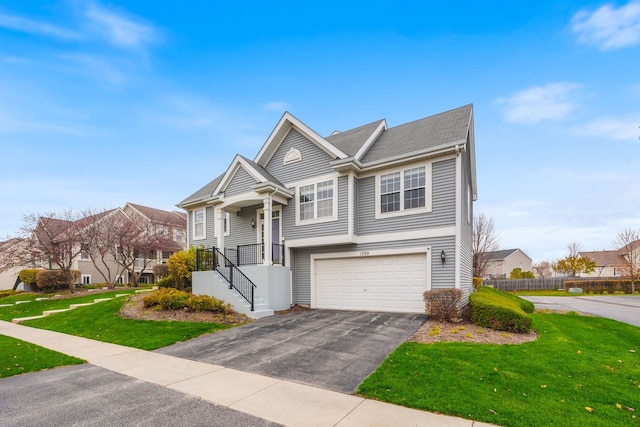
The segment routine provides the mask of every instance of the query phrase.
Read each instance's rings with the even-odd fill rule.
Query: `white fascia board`
[[[300,132],[315,143],[321,149],[331,156],[336,157],[340,159],[350,157],[327,141],[316,132],[301,121],[286,111],[256,157],[254,161],[261,166],[265,166],[269,161],[273,155],[291,127],[295,127]]]
[[[477,192],[476,167],[475,144],[474,119],[473,121],[473,109],[470,114],[468,128],[468,143],[469,147],[470,159],[472,189],[472,193],[473,201],[476,201],[478,199]]]
[[[355,155],[355,159],[359,161],[364,156],[371,146],[377,139],[383,131],[388,129],[386,119],[384,119],[375,130],[360,148]]]
[[[286,246],[291,248],[302,247],[310,247],[325,246],[343,244],[360,244],[379,243],[420,239],[455,236],[456,230],[456,226],[443,227],[431,229],[424,229],[401,232],[359,236],[350,236],[346,234],[330,236],[286,240]]]

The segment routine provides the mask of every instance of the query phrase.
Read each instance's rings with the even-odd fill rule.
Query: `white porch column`
[[[215,213],[216,218],[215,219],[215,230],[217,241],[217,247],[224,255],[224,227],[225,213],[224,209],[220,208],[216,208]]]
[[[270,197],[263,199],[264,221],[263,220],[264,229],[264,265],[272,265],[272,224],[271,201]]]

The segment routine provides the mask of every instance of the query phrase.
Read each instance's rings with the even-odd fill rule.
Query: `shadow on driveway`
[[[250,324],[200,337],[157,350],[161,353],[264,375],[298,382],[346,393],[353,393],[361,382],[378,367],[385,357],[417,330],[427,320],[425,315],[413,314],[333,311],[327,310],[307,310],[300,312],[274,316],[257,320]]]

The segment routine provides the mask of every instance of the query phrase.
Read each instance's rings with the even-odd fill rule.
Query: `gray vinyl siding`
[[[225,247],[230,248],[234,248],[240,245],[252,244],[257,243],[257,230],[251,227],[251,220],[256,221],[256,229],[258,225],[256,213],[259,208],[262,208],[262,206],[258,205],[242,208],[238,214],[230,213],[230,220],[231,226],[229,235],[225,237]]]
[[[314,143],[309,140],[296,130],[292,128],[265,167],[267,171],[283,183],[287,183],[322,175],[333,173],[333,169],[328,162],[335,160]],[[292,147],[301,152],[301,160],[284,166],[284,158],[286,154]]]
[[[188,242],[189,246],[194,246],[198,247],[203,246],[207,248],[216,246],[216,237],[214,233],[215,219],[215,212],[213,207],[206,207],[205,216],[206,238],[194,240],[193,237],[193,210],[188,211],[187,215],[188,229]]]
[[[338,220],[314,224],[296,225],[296,213],[295,204],[297,200],[293,199],[286,209],[283,213],[283,235],[288,240],[335,235],[344,235],[348,233],[348,176],[342,176],[338,178],[337,192],[333,195],[338,198],[337,202],[338,216]]]
[[[418,229],[435,228],[455,225],[455,158],[433,163],[432,168],[432,212],[386,218],[375,219],[376,204],[375,187],[375,176],[359,180],[358,203],[358,235],[408,231]]]
[[[239,167],[235,174],[227,186],[224,190],[225,197],[229,197],[249,192],[251,191],[251,187],[257,183],[258,181],[253,178],[243,167]]]
[[[322,254],[338,252],[350,252],[371,251],[387,249],[431,246],[431,283],[432,289],[453,288],[455,277],[455,236],[448,236],[436,238],[374,243],[358,245],[346,245],[306,248],[297,248],[291,251],[291,258],[290,263],[293,281],[292,286],[293,304],[310,304],[311,263],[311,254]],[[448,259],[443,266],[440,260],[440,254],[443,249]]]

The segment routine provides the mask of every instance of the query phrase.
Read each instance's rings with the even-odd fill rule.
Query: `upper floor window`
[[[323,221],[335,219],[336,205],[335,206],[336,199],[334,189],[336,185],[334,178],[329,180],[309,184],[298,187],[297,196],[298,200],[297,209],[297,222],[316,221]]]
[[[178,228],[174,230],[175,235],[174,236],[174,240],[179,243],[184,243],[184,233],[183,229],[179,228]]]
[[[406,214],[431,210],[430,197],[430,165],[407,169],[398,170],[378,176],[376,181],[377,191],[377,209],[376,216],[390,216],[398,214]]]
[[[82,243],[81,246],[80,259],[83,260],[90,260],[89,245],[85,243]]]
[[[206,238],[205,227],[205,218],[206,220],[205,208],[201,208],[193,211],[193,239],[202,239]]]

